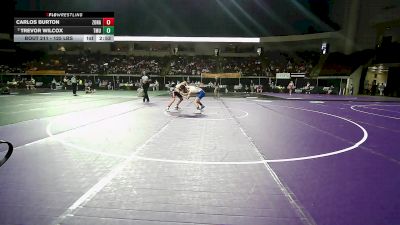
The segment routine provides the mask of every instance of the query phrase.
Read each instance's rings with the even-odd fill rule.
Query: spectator
[[[349,91],[350,95],[353,95],[354,91],[354,89],[353,84],[350,84]]]
[[[67,88],[68,80],[67,76],[64,76],[63,83],[65,91]]]
[[[154,90],[159,91],[159,82],[156,80],[153,87],[153,92]]]
[[[377,87],[376,80],[373,80],[371,87],[371,95],[374,96],[375,96],[375,95],[377,91]]]
[[[79,83],[78,88],[79,87],[79,86],[84,87],[84,83],[82,79],[79,79]],[[80,89],[78,89],[78,90],[79,90]]]
[[[219,90],[220,92],[219,88],[220,89],[219,87],[219,83],[217,82],[215,82],[214,87],[214,96],[217,98],[221,97],[220,96]]]
[[[57,83],[55,79],[54,77],[51,83],[51,88],[52,90],[56,90]]]
[[[245,93],[249,93],[249,87],[246,83],[245,88]]]
[[[327,94],[331,94],[333,91],[334,87],[332,84],[328,89],[328,90]]]
[[[111,81],[109,81],[108,83],[108,87],[107,85],[108,90],[114,90],[114,88]]]
[[[385,95],[383,94],[385,87],[384,83],[381,83],[378,87],[379,93],[380,91],[380,96],[381,96]]]
[[[307,82],[306,86],[304,88],[306,94],[310,94],[311,89],[310,82]]]
[[[370,89],[370,85],[368,80],[366,80],[364,84],[364,94],[369,94],[370,92],[369,87]]]
[[[258,85],[256,89],[257,94],[258,93],[262,93],[263,91],[263,86],[262,85]]]
[[[295,86],[293,82],[294,81],[290,81],[287,87],[287,88],[289,91],[290,96],[292,94],[292,90],[296,89],[295,88]]]

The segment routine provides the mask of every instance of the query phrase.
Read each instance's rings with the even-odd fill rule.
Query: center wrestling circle
[[[283,107],[295,110],[300,110],[308,112],[316,113],[336,118],[352,124],[358,127],[363,133],[363,137],[357,142],[353,145],[346,148],[341,149],[327,153],[307,156],[301,157],[290,158],[276,159],[264,159],[253,161],[228,161],[224,162],[212,161],[204,161],[182,160],[165,159],[148,157],[135,155],[131,157],[132,159],[150,161],[169,163],[192,164],[217,165],[239,165],[260,164],[271,163],[286,162],[299,161],[320,158],[326,157],[339,154],[356,149],[358,147],[367,140],[368,134],[364,127],[353,121],[349,119],[339,116],[332,114],[308,109],[285,106],[273,105],[279,107]],[[46,131],[49,136],[66,145],[74,148],[78,150],[97,154],[119,158],[126,159],[129,157],[124,155],[109,153],[100,152],[70,143],[61,138],[58,138],[52,134],[51,127],[54,121],[52,121],[47,125]],[[188,118],[190,119],[197,119],[218,120],[235,119],[234,118],[227,118]],[[242,110],[234,109],[230,109],[233,111],[240,111],[245,113],[238,118],[243,118],[249,115],[248,113]],[[242,130],[242,131],[246,137],[248,135]],[[257,148],[256,151],[260,152]],[[168,114],[168,112],[164,112]]]

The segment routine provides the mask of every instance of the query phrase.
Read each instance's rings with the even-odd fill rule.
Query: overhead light
[[[258,43],[260,42],[260,38],[256,38],[234,37],[178,37],[158,36],[115,36],[113,41],[118,41],[122,42],[124,41],[151,42],[205,42],[226,43]]]
[[[371,67],[368,67],[368,69],[372,71],[376,71],[378,68],[375,66]]]

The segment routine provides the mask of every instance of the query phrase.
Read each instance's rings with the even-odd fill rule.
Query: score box
[[[114,26],[103,26],[103,34],[112,35],[114,34]]]
[[[114,18],[103,18],[103,26],[114,26]]]
[[[14,42],[113,42],[114,38],[115,26],[114,12],[59,12],[37,11],[19,11],[17,10],[14,15]]]
[[[110,35],[96,35],[96,42],[114,42],[114,36]]]

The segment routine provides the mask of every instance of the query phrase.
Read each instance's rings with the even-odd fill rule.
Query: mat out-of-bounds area
[[[160,224],[176,225],[180,224],[295,225],[337,225],[350,224],[355,225],[400,224],[400,153],[399,149],[400,125],[400,103],[392,99],[378,98],[334,98],[317,96],[288,99],[284,96],[263,96],[214,98],[207,95],[202,101],[206,107],[202,112],[196,110],[192,99],[182,101],[180,110],[164,110],[170,100],[168,96],[151,93],[150,102],[146,103],[132,93],[115,91],[76,96],[63,92],[55,93],[0,96],[0,139],[14,144],[13,154],[0,168],[0,225],[39,225]],[[0,158],[5,157],[7,146],[0,143]]]

